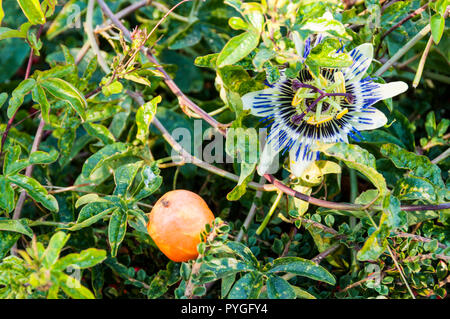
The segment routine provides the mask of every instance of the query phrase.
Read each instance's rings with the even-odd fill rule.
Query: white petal
[[[387,119],[383,112],[382,112],[377,109],[372,107],[369,107],[359,112],[350,113],[353,117],[351,121],[354,127],[358,130],[371,130],[379,128],[383,126],[387,123]]]
[[[372,61],[373,57],[373,45],[369,43],[365,43],[355,48],[349,53],[353,59],[353,64],[349,67],[343,70],[344,75],[347,83],[358,81],[364,76]]]
[[[257,167],[257,171],[259,175],[263,175],[267,173],[272,174],[277,172],[279,167],[279,157],[278,155],[281,149],[276,146],[277,144],[272,141],[271,143],[266,143],[260,158],[260,161]]]
[[[392,82],[384,84],[379,84],[378,83],[379,87],[376,91],[381,100],[393,97],[400,94],[404,92],[408,89],[408,85],[404,82],[402,81],[398,81],[396,82]]]
[[[376,83],[372,81],[357,81],[359,82],[354,82],[347,85],[347,92],[354,94],[354,101],[351,106],[356,110],[361,110],[366,108],[381,100],[393,97],[404,92],[408,89],[408,85],[401,81],[384,84]]]
[[[340,137],[341,137],[344,143],[349,143],[348,137],[347,134],[342,133]]]
[[[296,51],[299,56],[303,56],[303,53],[304,45],[303,41],[300,36],[298,31],[293,31],[292,34],[292,39],[294,43]]]
[[[266,108],[262,107],[258,107],[259,105],[257,104],[259,95],[262,94],[269,94],[273,93],[274,89],[272,88],[268,88],[270,89],[259,90],[261,91],[256,91],[248,93],[241,97],[241,98],[243,105],[243,109],[246,110],[250,110],[252,115],[263,117],[271,114],[273,113]]]
[[[299,152],[298,145],[297,147],[293,147],[290,151],[289,158],[290,168],[293,175],[297,177],[300,177],[305,170],[314,162],[316,158],[315,154],[308,154],[307,156],[303,156],[304,148],[305,147],[301,147]]]

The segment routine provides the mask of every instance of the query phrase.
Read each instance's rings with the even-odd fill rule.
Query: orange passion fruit
[[[183,262],[197,258],[198,254],[197,247],[201,240],[200,236],[201,232],[205,230],[205,225],[213,222],[214,216],[204,200],[198,194],[185,190],[174,190],[166,193],[156,202],[149,215],[149,221],[147,225],[148,232],[151,237],[159,249],[171,260],[177,262]]]

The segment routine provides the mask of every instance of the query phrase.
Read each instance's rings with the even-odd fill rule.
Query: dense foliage
[[[446,298],[449,279],[448,266],[450,256],[449,173],[448,88],[450,81],[449,56],[448,1],[406,1],[376,0],[354,1],[264,0],[257,2],[206,0],[177,1],[83,0],[0,0],[0,131],[2,136],[0,186],[0,298],[246,298]],[[410,88],[403,94],[375,103],[375,107],[386,115],[388,123],[379,129],[362,132],[348,143],[322,144],[320,158],[301,177],[291,175],[287,154],[280,154],[280,168],[270,182],[256,172],[261,148],[252,149],[259,137],[254,131],[266,125],[244,108],[241,96],[274,84],[282,77],[295,78],[307,67],[312,77],[320,79],[321,68],[348,68],[352,63],[351,50],[364,42],[374,45],[374,58],[367,72],[375,84],[403,80]],[[147,233],[148,214],[159,196],[173,189],[188,189],[202,196],[216,216],[215,223],[206,227],[197,260],[179,263],[166,259]],[[301,58],[307,42],[320,36],[325,38]],[[206,161],[206,150],[216,161]]]

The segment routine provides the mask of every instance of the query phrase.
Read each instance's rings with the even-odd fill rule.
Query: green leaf
[[[383,212],[388,216],[387,223],[390,230],[394,230],[400,227],[407,225],[407,221],[406,212],[402,211],[400,207],[400,202],[394,195],[390,194],[384,198],[383,203]]]
[[[264,9],[262,4],[255,2],[245,2],[247,3],[242,3],[241,8],[243,10],[242,13],[248,20],[252,24],[253,28],[257,30],[258,34],[262,31],[265,19],[263,13],[264,13]]]
[[[78,13],[78,9],[81,16],[82,10],[86,8],[87,3],[75,0],[71,0],[64,4],[64,6],[54,18],[52,16],[52,21],[47,31],[46,36],[49,40],[51,40],[66,30],[71,28],[76,27],[77,18],[80,16],[73,15]]]
[[[216,63],[219,68],[224,66],[233,64],[241,60],[248,55],[255,49],[259,42],[259,34],[254,31],[250,30],[230,39],[224,47],[220,53],[217,59]]]
[[[411,175],[424,178],[430,181],[431,183],[440,188],[445,188],[444,183],[441,176],[441,171],[439,167],[431,162],[428,157],[409,152],[396,145],[392,144],[386,144],[382,146],[381,151],[382,155],[389,158],[394,164],[398,168],[407,169],[411,170]]]
[[[427,114],[425,122],[425,129],[429,138],[433,137],[435,135],[436,129],[436,124],[435,115],[434,111],[432,111]]]
[[[72,253],[65,256],[61,258],[53,265],[52,269],[61,271],[65,269],[70,266],[75,265],[81,269],[90,268],[100,263],[106,259],[106,251],[104,250],[93,248],[88,249],[84,250],[79,253]]]
[[[250,77],[246,70],[242,66],[236,65],[228,65],[230,66],[225,66],[219,69],[217,73],[222,81],[224,87],[230,91],[235,92],[239,94],[239,101],[241,96],[245,94],[257,90],[265,88],[261,83]],[[238,128],[239,126],[233,127]]]
[[[27,192],[29,196],[41,204],[48,209],[53,212],[57,212],[59,210],[58,203],[55,197],[51,195],[49,195],[47,191],[39,182],[32,178],[24,175],[17,174],[17,175],[8,176],[7,179],[11,182],[21,187]]]
[[[0,230],[3,231],[8,231],[23,234],[31,238],[33,237],[33,232],[29,226],[27,220],[25,219],[12,220],[10,219],[0,219]]]
[[[295,291],[291,285],[284,279],[280,277],[276,276],[270,276],[267,281],[266,286],[267,284],[267,293],[269,298],[272,299],[295,299],[296,295]]]
[[[42,71],[36,70],[32,77],[36,78],[36,79],[38,83],[42,82],[44,80],[51,78],[61,78],[70,77],[74,73],[78,71],[75,68],[74,64],[67,64],[63,65],[59,65],[55,66],[48,70]],[[70,53],[66,52],[67,48],[64,46],[62,46],[63,50],[65,54],[70,55]]]
[[[342,52],[338,53],[337,50],[340,45],[339,41],[336,39],[327,39],[312,49],[306,60],[307,65],[312,69],[315,69],[319,67],[336,68],[343,68],[348,67],[352,65],[353,61],[352,57],[348,53]]]
[[[276,56],[276,52],[274,50],[262,48],[257,53],[253,59],[253,63],[255,67],[258,71],[262,71],[267,61],[271,59]]]
[[[86,227],[88,227],[93,224],[100,220],[107,215],[117,207],[111,207],[107,209],[102,211],[97,211],[97,214],[82,220],[81,222],[77,221],[77,224],[66,229],[72,231],[76,231]]]
[[[109,224],[108,231],[108,238],[111,249],[111,256],[114,257],[116,256],[118,248],[123,240],[126,234],[128,214],[120,209],[116,209],[112,214]]]
[[[203,263],[201,267],[202,271],[210,270],[214,273],[217,279],[223,278],[232,274],[244,271],[254,271],[257,269],[251,265],[247,263],[241,262],[234,258],[225,257],[223,258],[215,258],[210,261],[206,263]]]
[[[8,94],[5,92],[4,92],[0,94],[0,109],[6,101],[8,97]]]
[[[243,259],[245,261],[250,263],[254,266],[256,267],[260,266],[258,261],[252,252],[248,247],[241,243],[234,241],[230,241],[226,243],[226,244],[229,248],[233,250],[233,252]]]
[[[40,83],[44,89],[57,98],[63,100],[67,101],[71,106],[78,114],[83,121],[87,120],[86,119],[85,110],[87,107],[87,103],[83,95],[71,84],[61,79],[57,78],[47,78]]]
[[[124,75],[124,79],[126,79],[134,82],[137,83],[151,87],[151,83],[149,79],[145,77],[138,74],[138,71],[134,71],[134,72]]]
[[[307,30],[318,33],[319,32],[326,32],[332,35],[349,39],[350,37],[346,32],[344,25],[340,22],[336,20],[328,19],[324,17],[320,17],[318,18],[308,19],[306,23],[300,28],[303,30]]]
[[[44,90],[41,85],[37,85],[33,88],[32,93],[32,97],[33,101],[34,101],[40,105],[42,118],[46,123],[50,123],[49,113],[50,111],[50,105],[48,101]]]
[[[434,43],[437,44],[439,43],[442,36],[444,32],[445,24],[445,20],[444,18],[441,14],[437,13],[431,17],[430,21],[431,31]]]
[[[62,289],[70,298],[77,299],[95,299],[95,298],[91,291],[85,287],[76,279],[63,273],[60,273],[59,276],[58,281]]]
[[[237,121],[235,121],[232,127],[227,132],[226,147],[225,145],[226,153],[232,157],[235,157],[240,164],[240,176],[237,185],[227,196],[227,200],[237,200],[245,194],[247,184],[252,180],[253,175],[257,162],[259,150],[258,149],[258,137],[256,131],[252,128],[246,129],[242,127],[237,127]],[[253,149],[255,145],[257,149]]]
[[[159,174],[159,170],[156,164],[152,164],[151,166],[144,166],[141,172],[141,177],[144,187],[133,197],[133,201],[136,202],[149,196],[159,189],[162,184],[163,179]]]
[[[262,275],[256,272],[252,273],[247,273],[240,278],[233,286],[228,296],[228,299],[254,299],[258,298],[259,293],[263,285]]]
[[[297,298],[306,299],[316,299],[316,297],[308,292],[296,286],[292,286],[292,287],[294,290]]]
[[[201,67],[205,67],[215,69],[216,67],[217,62],[217,58],[219,55],[219,53],[215,53],[213,54],[209,54],[204,56],[200,56],[195,59],[194,64],[197,66]]]
[[[401,200],[415,200],[420,199],[428,201],[435,202],[436,200],[436,191],[433,185],[427,180],[423,178],[414,176],[408,176],[397,181],[392,193]]]
[[[48,153],[43,151],[36,151],[30,154],[29,160],[30,164],[49,164],[55,162],[58,158],[59,153],[55,150],[57,149],[50,149],[52,150]]]
[[[110,84],[102,87],[102,93],[107,97],[111,95],[121,93],[123,89],[123,85],[118,81],[116,80]]]
[[[46,249],[42,257],[42,263],[45,268],[49,269],[57,260],[59,256],[61,249],[64,247],[70,236],[70,235],[67,234],[61,231],[59,231],[52,236]]]
[[[13,91],[10,98],[7,113],[8,118],[12,118],[12,116],[16,113],[18,108],[22,105],[24,98],[34,87],[36,83],[35,79],[30,78],[21,82]]]
[[[305,259],[298,257],[284,257],[273,260],[274,261],[265,267],[266,272],[270,274],[281,272],[285,272],[294,274],[310,278],[314,280],[322,281],[333,285],[336,283],[335,278],[326,269],[310,260]]]
[[[147,296],[151,299],[155,299],[160,297],[167,292],[169,286],[173,285],[180,280],[180,270],[179,263],[176,264],[172,262],[168,262],[165,269],[160,270],[150,283],[149,288],[146,292]]]
[[[192,23],[194,24],[189,24],[186,28],[182,29],[172,37],[171,36],[169,48],[171,50],[178,50],[184,48],[193,46],[200,42],[202,38],[202,25],[198,23]]]
[[[139,162],[123,165],[117,168],[114,172],[114,178],[116,186],[113,195],[122,196],[126,195],[128,191],[132,185],[133,181],[134,180],[139,169],[142,167],[143,163],[144,162],[140,161]]]
[[[249,25],[243,19],[239,17],[231,17],[228,21],[229,26],[233,29],[236,30],[245,30],[249,29]]]
[[[13,175],[19,172],[25,168],[29,165],[29,161],[27,160],[20,160],[21,149],[19,145],[13,145],[15,146],[9,148],[6,153],[5,155],[4,162],[3,171],[5,175]]]
[[[128,150],[128,145],[124,143],[119,142],[111,144],[104,147],[88,158],[84,164],[82,170],[82,174],[87,180],[95,170],[101,166],[105,165],[106,162],[116,159],[124,155]]]
[[[21,236],[21,234],[20,233],[5,231],[0,231],[0,261],[9,253],[11,249]]]
[[[41,8],[41,6],[39,0],[17,0],[22,10],[29,21],[30,23],[35,25],[40,24],[44,24],[46,21],[44,14]]]
[[[20,26],[18,30],[12,29],[5,27],[0,27],[0,40],[2,40],[12,38],[27,38],[27,35],[29,30],[32,25],[31,23],[27,22]]]
[[[386,250],[388,244],[387,239],[388,234],[389,236],[389,229],[386,222],[388,217],[383,213],[380,220],[380,224],[379,228],[372,233],[365,242],[362,248],[358,251],[357,255],[357,259],[361,261],[367,261],[371,260],[373,261],[377,260],[382,253]]]
[[[77,223],[80,223],[85,221],[107,210],[113,206],[113,203],[104,199],[100,201],[95,201],[88,204],[82,208],[79,214],[77,221]]]
[[[136,138],[142,142],[145,146],[148,136],[149,132],[149,127],[156,113],[157,108],[157,104],[161,102],[161,96],[157,96],[150,101],[140,106],[136,114],[136,119],[137,131]]]
[[[111,132],[104,125],[100,124],[86,122],[82,124],[88,134],[92,136],[97,138],[105,144],[110,144],[115,142],[115,138]]]
[[[222,278],[221,285],[221,298],[224,299],[228,294],[230,290],[235,282],[236,278],[236,274],[232,274],[228,276]],[[1,259],[1,255],[0,257]]]
[[[77,200],[75,204],[75,208],[79,208],[79,207],[89,203],[95,202],[99,202],[103,201],[108,202],[107,200],[103,199],[97,194],[93,193],[94,194],[87,194],[83,196],[82,196]]]
[[[0,175],[0,208],[5,210],[9,213],[10,212],[14,209],[15,205],[14,190],[8,181],[4,176]]]
[[[436,134],[438,137],[442,137],[447,131],[450,125],[450,120],[446,119],[442,119],[438,125],[436,129]]]
[[[356,145],[344,143],[338,143],[330,145],[325,143],[321,148],[321,149],[326,155],[334,157],[345,162],[347,166],[358,171],[365,176],[376,186],[383,198],[387,191],[387,186],[384,177],[376,169],[375,157],[366,150]]]

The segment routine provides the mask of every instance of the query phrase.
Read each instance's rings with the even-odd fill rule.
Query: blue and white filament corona
[[[325,143],[348,142],[348,135],[358,141],[359,131],[376,129],[383,126],[387,123],[387,118],[383,113],[372,106],[376,102],[398,95],[407,90],[407,84],[401,81],[384,84],[376,83],[369,77],[364,76],[373,59],[373,46],[369,44],[363,44],[348,52],[354,61],[350,67],[340,69],[321,68],[319,77],[313,76],[306,66],[300,72],[298,78],[294,79],[287,78],[281,70],[281,78],[275,83],[263,90],[249,93],[242,97],[244,109],[250,110],[252,115],[264,117],[263,122],[269,122],[270,131],[258,165],[258,173],[262,175],[268,172],[269,168],[280,151],[289,151],[291,172],[296,176],[301,176],[311,163],[319,158],[319,152],[314,148],[318,142]],[[322,40],[321,36],[313,42],[309,38],[305,43],[305,47],[302,55],[305,59],[312,48]]]

